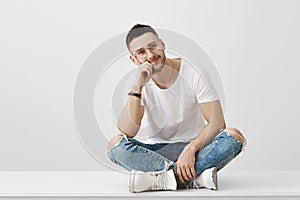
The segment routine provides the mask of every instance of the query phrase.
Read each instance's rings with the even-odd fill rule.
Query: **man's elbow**
[[[138,129],[137,131],[135,130],[127,130],[123,128],[122,128],[118,125],[117,127],[120,132],[125,135],[129,138],[131,138],[135,137],[136,133],[137,135]]]
[[[226,128],[226,124],[225,121],[221,120],[219,121],[211,122],[211,127],[216,131],[220,131],[221,129],[225,129]]]

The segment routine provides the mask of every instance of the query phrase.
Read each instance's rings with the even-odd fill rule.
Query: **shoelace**
[[[166,185],[166,177],[167,179],[166,172],[168,171],[164,171],[160,172],[154,172],[153,175],[154,179],[153,177],[153,186],[154,188],[152,189],[156,189],[158,188],[164,190],[166,190],[167,186]]]
[[[196,179],[192,179],[194,180],[190,181],[189,188],[200,189],[201,187],[198,183],[197,185]]]
[[[169,169],[172,170],[174,170],[169,168],[172,167],[174,163],[172,162],[168,163],[167,161],[163,162],[165,163],[165,167],[163,171],[157,172],[153,172],[152,176],[153,175],[154,176],[153,181],[153,186],[154,188],[152,189],[156,189],[159,188],[163,190],[167,190],[167,172]]]

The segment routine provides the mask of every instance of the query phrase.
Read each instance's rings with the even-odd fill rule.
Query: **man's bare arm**
[[[119,117],[117,126],[120,131],[124,134],[125,134],[129,137],[134,137],[137,133],[140,127],[141,123],[144,113],[144,108],[141,104],[141,98],[134,96],[129,96],[127,103],[123,108]],[[140,94],[142,93],[142,89],[147,82],[151,79],[152,73],[152,67],[150,63],[149,62],[145,62],[145,63],[140,66],[139,65],[139,70],[137,74],[136,80],[132,87],[132,92]]]
[[[218,101],[212,101],[214,102],[202,103],[200,104],[200,108],[201,112],[205,119],[206,119],[207,123],[196,138],[189,144],[185,147],[183,151],[180,155],[177,161],[177,172],[179,180],[183,183],[185,179],[187,181],[196,177],[194,166],[195,162],[195,154],[203,148],[212,141],[215,136],[219,133],[220,129],[226,128],[225,122],[220,102]]]
[[[189,147],[190,147],[196,151],[196,152],[199,151],[211,142],[216,135],[220,132],[220,129],[224,129],[227,127],[226,126],[222,109],[221,105],[219,100],[215,101],[206,103],[202,103],[199,105],[200,107],[201,112],[207,122],[206,126],[202,129],[198,136],[190,143]]]
[[[141,99],[137,97],[133,96],[129,96],[127,103],[123,108],[119,117],[118,122],[118,128],[122,133],[127,135],[127,137],[134,137],[137,133],[140,127],[142,118],[144,113],[144,108],[141,104]],[[141,93],[141,90],[138,90],[137,93]]]

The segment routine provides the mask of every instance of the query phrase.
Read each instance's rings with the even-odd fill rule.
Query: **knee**
[[[246,141],[243,135],[238,129],[234,128],[228,128],[224,129],[225,133],[226,131],[228,135],[230,135],[243,144],[246,142]]]
[[[117,135],[113,137],[112,138],[108,143],[107,148],[109,150],[113,147],[117,145],[122,139],[124,136],[120,134],[118,135]]]

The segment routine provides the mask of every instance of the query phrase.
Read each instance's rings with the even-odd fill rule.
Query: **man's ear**
[[[131,53],[130,55],[130,59],[134,64],[139,65],[139,61],[138,63],[136,59]]]

